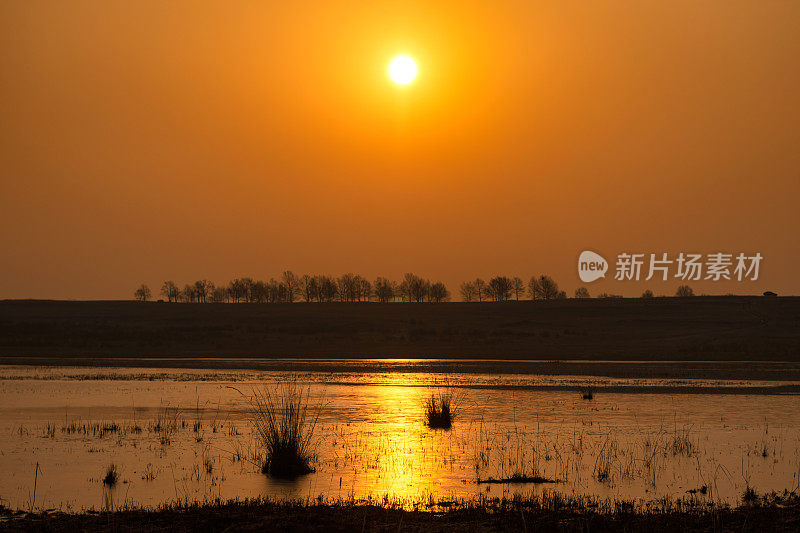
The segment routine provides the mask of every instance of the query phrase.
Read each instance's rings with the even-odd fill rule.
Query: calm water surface
[[[797,489],[800,470],[800,398],[793,394],[763,394],[764,387],[797,386],[798,382],[671,379],[637,379],[525,374],[448,374],[386,371],[382,364],[373,371],[312,372],[111,368],[53,368],[0,366],[0,502],[7,507],[76,510],[126,505],[151,506],[169,502],[252,497],[390,499],[409,503],[556,490],[564,493],[649,501],[664,497],[694,497],[737,503],[748,485],[761,492]],[[275,387],[290,380],[309,387],[313,404],[321,406],[315,441],[316,472],[293,481],[272,480],[259,472],[259,449],[250,431],[247,396],[255,387]],[[459,412],[451,431],[432,431],[423,424],[423,400],[444,385],[455,392]],[[556,481],[551,484],[481,484],[477,480],[507,478],[516,473],[535,474]],[[121,481],[111,490],[101,480],[109,464],[117,466]],[[590,387],[598,391],[592,400],[584,400],[577,390]],[[737,393],[712,393],[720,387]]]

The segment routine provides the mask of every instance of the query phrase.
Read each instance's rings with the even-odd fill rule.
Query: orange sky
[[[238,276],[269,278],[288,268],[299,272],[399,277],[408,270],[446,282],[455,293],[458,282],[478,276],[550,274],[570,293],[579,285],[575,264],[580,250],[594,249],[613,261],[618,252],[759,252],[765,257],[758,283],[692,283],[697,292],[800,293],[800,213],[800,3],[767,1],[427,2],[155,2],[6,0],[0,4],[0,187],[0,298],[128,298],[141,281],[157,290],[164,279],[225,281]],[[587,286],[593,295],[603,291],[637,296],[645,286],[670,295],[678,282],[615,282],[610,279]],[[388,61],[401,52],[418,60],[419,77],[403,89],[386,79]]]

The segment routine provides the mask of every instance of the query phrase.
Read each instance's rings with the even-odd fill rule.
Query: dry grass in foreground
[[[796,531],[800,525],[800,497],[793,493],[757,497],[752,501],[735,508],[699,502],[695,500],[663,501],[643,507],[630,502],[602,501],[586,498],[568,498],[547,492],[543,495],[529,498],[497,499],[462,502],[439,502],[434,505],[420,503],[409,510],[398,503],[379,504],[375,501],[334,501],[279,502],[263,499],[173,506],[150,510],[132,509],[106,513],[93,512],[80,514],[11,512],[0,509],[0,526],[9,531],[190,531],[249,531],[253,530],[314,531],[529,531],[537,530],[594,531],[682,530],[701,531]]]

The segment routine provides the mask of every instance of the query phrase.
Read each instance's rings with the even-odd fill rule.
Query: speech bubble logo
[[[608,269],[608,262],[600,255],[592,251],[587,250],[581,253],[578,260],[578,273],[581,280],[586,283],[589,283],[604,277]]]

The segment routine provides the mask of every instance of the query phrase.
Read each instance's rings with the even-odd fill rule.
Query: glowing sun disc
[[[388,70],[390,78],[397,84],[404,85],[411,83],[415,78],[417,74],[417,66],[414,60],[410,57],[406,55],[401,55],[394,58],[391,62]]]

